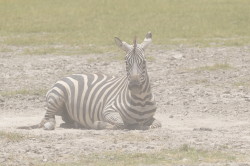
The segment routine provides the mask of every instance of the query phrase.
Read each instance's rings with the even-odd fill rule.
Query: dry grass
[[[25,136],[21,134],[17,133],[10,132],[0,131],[0,139],[7,140],[9,142],[17,142],[21,141],[25,139]]]
[[[128,153],[120,151],[110,152],[106,152],[84,156],[81,161],[72,163],[48,163],[44,165],[50,166],[54,165],[58,166],[71,165],[77,165],[100,166],[112,165],[116,166],[125,166],[130,165],[128,166],[149,165],[164,165],[168,166],[175,165],[198,165],[202,163],[207,163],[212,164],[221,163],[236,162],[247,161],[246,156],[235,155],[221,152],[219,151],[213,151],[199,150],[188,146],[188,145],[184,145],[179,148],[171,150],[162,150],[157,152],[151,153]]]
[[[27,89],[18,89],[20,90],[8,91],[0,91],[0,95],[4,97],[12,97],[18,95],[33,95],[44,96],[46,94],[47,90],[43,89],[33,89],[35,90]]]
[[[225,63],[220,64],[222,63],[216,63],[216,64],[204,66],[191,69],[191,71],[199,71],[197,72],[206,71],[211,71],[226,70],[233,69],[233,66],[229,65],[231,64]]]
[[[0,0],[0,43],[10,45],[24,46],[45,45],[83,45],[87,47],[95,47],[109,46],[113,45],[113,37],[118,36],[129,42],[132,41],[133,36],[138,35],[140,42],[148,30],[153,32],[154,43],[159,44],[172,44],[176,45],[180,44],[225,45],[245,45],[250,43],[250,21],[250,1],[246,0],[187,0],[180,0],[176,1],[170,0],[158,0],[154,1],[148,0],[136,0],[120,1],[110,0],[106,1],[102,0],[77,0],[73,1],[67,0],[45,0],[41,1],[37,0],[12,0],[8,1],[4,0]],[[42,52],[50,52],[46,50]]]
[[[233,85],[238,87],[242,86],[243,87],[250,88],[250,82],[248,81],[241,81],[233,83]]]

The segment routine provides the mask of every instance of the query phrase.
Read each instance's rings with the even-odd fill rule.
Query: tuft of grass
[[[0,91],[0,95],[4,97],[11,97],[19,95],[25,95],[23,96],[29,95],[33,95],[42,96],[46,94],[47,90],[43,89],[32,90],[26,89],[18,89],[20,90],[8,91]]]
[[[119,55],[111,56],[110,56],[103,60],[110,61],[108,62],[113,61],[124,61],[125,59],[125,55],[123,54],[117,54]]]
[[[10,142],[17,142],[21,141],[25,139],[25,136],[21,134],[17,133],[8,132],[2,131],[0,131],[0,137],[1,139],[5,139]]]
[[[58,52],[58,49],[54,48],[26,48],[25,50],[24,48],[23,54],[28,55],[41,55],[54,54]]]
[[[105,47],[87,46],[70,47],[66,46],[68,47],[61,45],[63,46],[56,47],[46,46],[35,48],[37,47],[26,48],[23,50],[23,54],[26,55],[51,55],[49,54],[56,55],[78,55],[95,54],[102,54],[106,52],[106,51],[112,49],[109,47]]]
[[[171,150],[162,150],[157,152],[145,153],[128,153],[120,151],[105,152],[87,155],[83,156],[81,160],[77,162],[67,163],[48,163],[44,165],[50,166],[59,165],[57,166],[70,165],[68,166],[74,165],[78,166],[78,165],[101,166],[112,165],[119,166],[123,166],[130,165],[128,166],[149,165],[164,165],[168,166],[173,165],[197,165],[203,163],[215,164],[219,163],[238,162],[244,160],[242,156],[225,153],[219,151],[215,151],[199,150],[191,147],[187,145],[184,145],[179,148]]]
[[[233,83],[233,85],[239,87],[239,86],[246,87],[250,87],[250,82],[241,81]]]
[[[89,63],[93,63],[99,61],[95,58],[88,58],[87,61]]]
[[[176,45],[183,44],[194,45],[198,44],[205,45],[246,45],[250,44],[250,11],[249,9],[250,1],[246,0],[188,0],[157,0],[153,1],[149,0],[129,0],[125,1],[107,0],[76,0],[72,1],[68,0],[53,0],[55,1],[45,0],[41,1],[37,0],[13,0],[9,1],[3,0],[0,3],[0,40],[2,44],[23,46],[46,45],[86,45],[93,44],[97,47],[113,45],[113,37],[117,36],[126,41],[132,44],[132,39],[135,35],[140,37],[139,41],[142,41],[144,36],[148,31],[152,31],[155,44],[172,44]]]
[[[129,132],[127,133],[125,133],[121,135],[115,137],[116,140],[120,141],[135,142],[148,142],[152,141],[151,138],[146,136],[139,133],[135,133]]]
[[[9,48],[5,48],[4,46],[4,48],[0,47],[0,52],[4,53],[9,52],[13,52],[13,50]]]
[[[157,59],[153,56],[147,56],[146,58],[148,62],[155,62],[156,60]]]
[[[211,71],[224,70],[233,69],[233,67],[229,64],[227,63],[219,64],[218,63],[210,66],[204,66],[192,69],[190,70],[193,71],[200,71],[198,72],[205,71]]]

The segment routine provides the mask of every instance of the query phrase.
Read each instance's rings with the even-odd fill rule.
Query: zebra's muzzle
[[[129,89],[132,89],[130,90],[135,89],[139,89],[140,88],[140,84],[136,83],[129,83]]]

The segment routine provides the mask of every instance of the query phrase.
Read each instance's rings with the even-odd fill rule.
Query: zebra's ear
[[[144,40],[141,44],[142,49],[144,49],[145,50],[152,41],[152,33],[150,32],[149,31],[146,35]]]
[[[130,50],[130,45],[123,41],[122,41],[117,37],[115,37],[115,42],[118,47],[127,52]]]

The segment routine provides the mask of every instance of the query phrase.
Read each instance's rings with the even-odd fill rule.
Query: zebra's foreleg
[[[111,110],[104,111],[103,115],[105,119],[105,121],[115,126],[114,127],[113,129],[124,129],[125,127],[124,123],[120,115],[117,111],[110,109]]]
[[[108,130],[124,129],[125,127],[123,121],[119,113],[113,110],[109,109],[110,110],[105,110],[103,113],[103,115],[104,121],[96,121],[95,124],[95,128],[100,130],[101,129],[110,129]]]
[[[149,129],[161,128],[162,126],[161,122],[153,117],[150,119],[145,123],[144,122],[144,126],[148,126]]]

